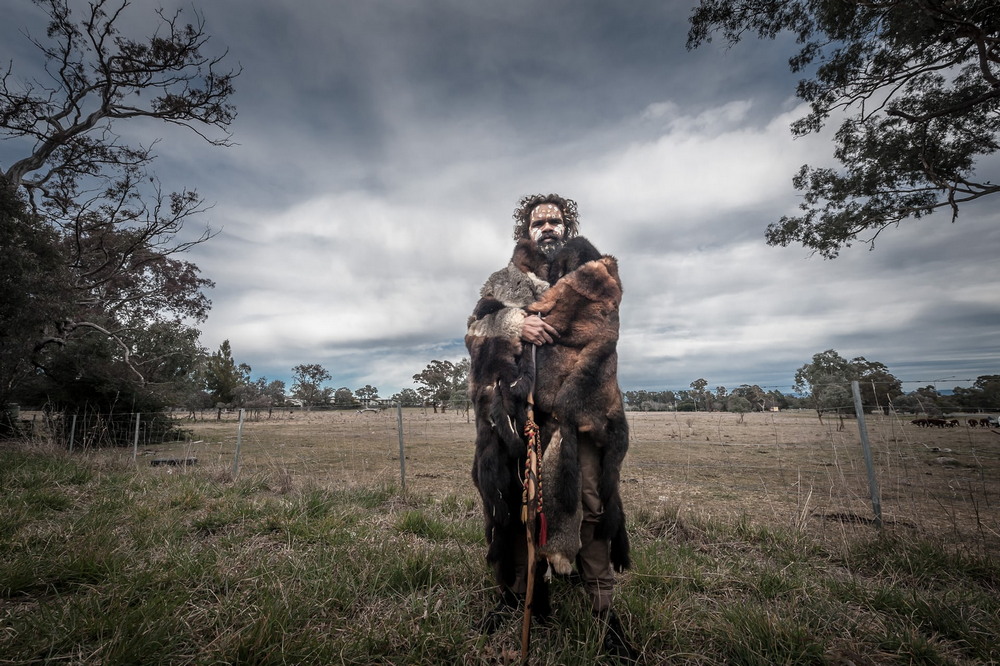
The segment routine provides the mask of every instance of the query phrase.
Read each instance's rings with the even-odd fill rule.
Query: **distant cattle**
[[[979,425],[979,421],[976,419],[968,419],[967,423],[968,423],[969,427],[976,427]]]
[[[937,427],[941,428],[946,427],[952,427],[958,424],[957,420],[949,421],[939,418],[923,418],[912,420],[911,423],[920,427]]]

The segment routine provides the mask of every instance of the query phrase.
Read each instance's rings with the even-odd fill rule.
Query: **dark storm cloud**
[[[465,322],[483,280],[510,257],[511,210],[524,193],[556,191],[579,201],[584,235],[620,260],[625,290],[620,351],[621,379],[624,388],[685,388],[698,377],[731,388],[743,383],[790,388],[795,370],[824,349],[884,362],[903,379],[1000,373],[996,343],[999,228],[995,204],[970,206],[954,226],[943,213],[884,232],[871,253],[863,243],[826,262],[800,248],[767,248],[762,238],[767,225],[798,210],[791,177],[803,163],[830,163],[828,135],[793,141],[787,125],[801,113],[786,62],[795,49],[792,39],[685,50],[689,2],[643,0],[614,6],[599,0],[472,3],[461,0],[367,0],[363,2],[214,0],[198,5],[212,37],[209,48],[244,70],[236,82],[238,114],[231,149],[213,149],[182,130],[144,125],[128,130],[143,141],[162,136],[156,170],[170,190],[192,185],[215,206],[191,226],[209,224],[221,233],[190,256],[217,285],[202,342],[211,350],[229,338],[236,358],[272,379],[287,379],[297,363],[321,363],[333,373],[333,386],[376,385],[384,396],[412,385],[411,377],[433,359],[462,359]],[[147,25],[153,0],[140,0],[127,15],[132,27]],[[18,37],[9,21],[0,30],[5,47]],[[18,6],[17,21],[37,9]],[[0,161],[13,149],[0,143]],[[166,3],[190,12],[189,2]],[[27,51],[9,50],[16,62]]]

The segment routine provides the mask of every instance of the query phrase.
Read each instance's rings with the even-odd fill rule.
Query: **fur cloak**
[[[549,524],[549,544],[539,551],[565,573],[579,548],[580,504],[580,475],[576,452],[579,433],[587,433],[600,448],[602,458],[600,488],[603,510],[597,536],[610,540],[612,562],[618,571],[630,565],[624,513],[619,493],[620,467],[628,446],[628,430],[617,379],[618,308],[622,294],[616,259],[607,255],[592,260],[578,251],[583,238],[567,241],[566,251],[576,255],[557,254],[550,263],[560,277],[551,288],[546,280],[551,265],[529,240],[519,242],[509,265],[491,275],[481,290],[481,298],[468,322],[466,344],[472,358],[469,389],[476,415],[476,449],[472,476],[482,498],[488,547],[487,560],[493,566],[498,582],[509,586],[514,583],[513,543],[525,533],[520,517],[522,492],[521,479],[526,447],[523,435],[528,394],[532,381],[531,345],[523,345],[519,338],[522,322],[529,313],[539,313],[560,333],[557,343],[536,348],[535,419],[541,430],[544,457],[543,478],[543,509]]]

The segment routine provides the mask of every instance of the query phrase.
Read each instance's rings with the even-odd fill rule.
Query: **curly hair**
[[[556,194],[535,194],[522,197],[512,216],[515,222],[512,238],[516,241],[529,236],[530,215],[532,210],[540,204],[554,204],[561,210],[565,227],[565,238],[570,239],[578,234],[578,217],[577,204],[574,200],[564,198]]]

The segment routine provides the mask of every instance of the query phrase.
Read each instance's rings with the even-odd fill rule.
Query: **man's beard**
[[[549,262],[561,248],[565,245],[566,241],[565,239],[559,239],[552,242],[539,243],[536,245]]]

